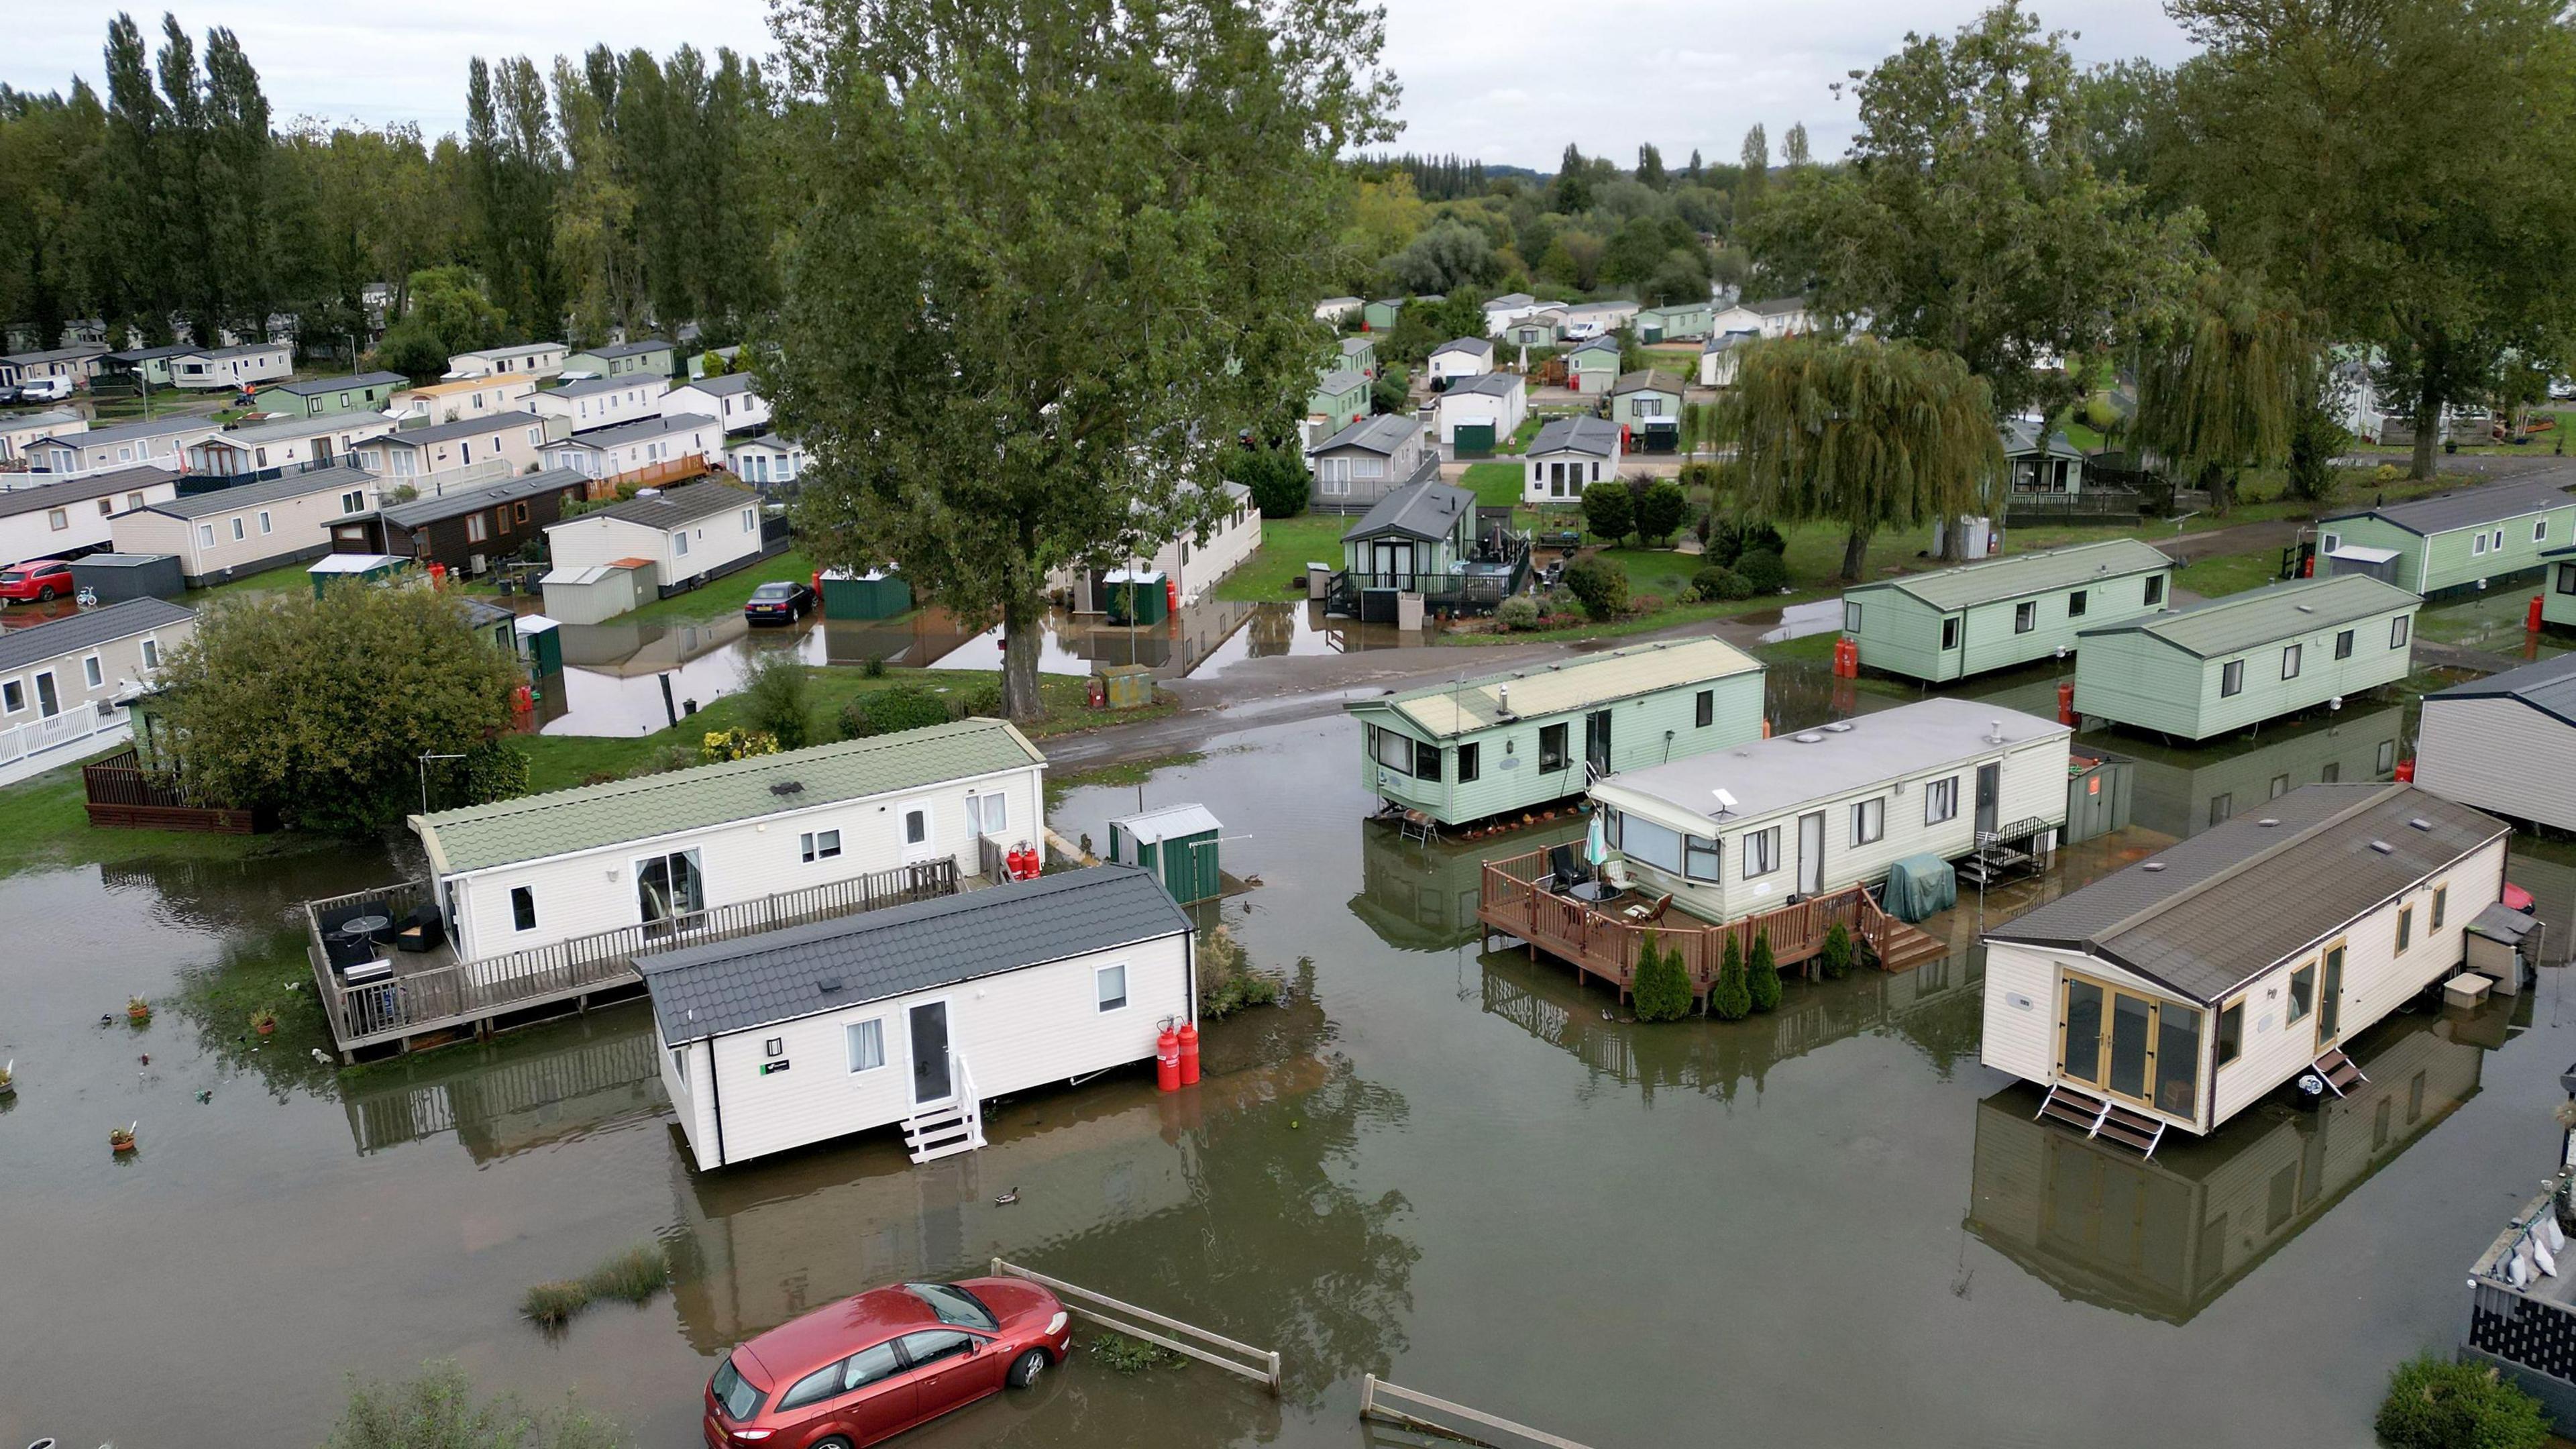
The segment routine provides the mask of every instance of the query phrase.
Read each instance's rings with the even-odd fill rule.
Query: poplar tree
[[[1782,998],[1783,986],[1767,931],[1757,932],[1746,970],[1749,1003],[1753,1011],[1766,1013],[1775,1009]]]
[[[1744,1019],[1753,1009],[1744,956],[1733,933],[1726,938],[1719,970],[1709,996],[1709,1010],[1719,1018],[1731,1021]]]

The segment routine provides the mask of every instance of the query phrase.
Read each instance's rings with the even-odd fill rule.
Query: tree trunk
[[[2435,456],[2439,430],[2439,410],[2435,408],[2431,422],[2424,419],[2423,411],[2419,406],[2412,447],[2410,478],[2419,481],[2431,481],[2435,476]]]
[[[1039,664],[1043,608],[1040,600],[1023,596],[1006,603],[1003,610],[1004,637],[1002,682],[1004,712],[1012,721],[1034,721],[1044,712],[1039,690]]]
[[[1941,561],[1947,563],[1960,563],[1966,561],[1964,552],[1965,520],[1964,515],[1947,517],[1943,522],[1943,536],[1939,556]]]
[[[1853,526],[1847,534],[1840,580],[1847,583],[1862,582],[1868,544],[1872,536],[1872,530],[1863,526]]]

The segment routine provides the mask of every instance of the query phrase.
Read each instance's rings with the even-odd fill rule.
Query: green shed
[[[1109,862],[1132,865],[1154,874],[1177,904],[1188,905],[1222,894],[1220,859],[1221,824],[1204,806],[1184,803],[1110,821]]]
[[[518,654],[533,686],[542,694],[558,693],[564,666],[559,622],[542,614],[529,614],[516,617],[514,625]]]
[[[413,573],[414,561],[406,556],[374,554],[335,554],[326,555],[312,563],[307,570],[314,596],[319,600],[332,587],[347,583],[392,584]]]
[[[875,569],[859,575],[846,570],[825,571],[821,581],[821,599],[826,619],[865,620],[892,618],[907,612],[914,606],[909,583],[891,569]]]
[[[2074,648],[2079,631],[2157,613],[2167,602],[2175,561],[2142,541],[2115,539],[2052,550],[2005,556],[1846,590],[1844,633],[1858,642],[1863,666],[1937,683],[2022,664]]]
[[[1105,609],[1109,622],[1116,625],[1152,625],[1164,622],[1170,614],[1168,581],[1161,571],[1109,570],[1103,577]]]
[[[2078,713],[2189,740],[2204,739],[2405,679],[2411,668],[2411,620],[2422,602],[2413,594],[2369,576],[2349,575],[2279,584],[2081,632],[2074,703]]]
[[[2559,481],[2509,481],[2461,489],[2416,500],[2331,515],[2318,521],[2320,573],[2366,574],[2429,598],[2542,569],[2545,555],[2571,542],[2576,530],[2576,500]]]
[[[1391,297],[1369,301],[1362,308],[1363,327],[1370,332],[1382,332],[1393,328],[1407,299],[1400,297]]]

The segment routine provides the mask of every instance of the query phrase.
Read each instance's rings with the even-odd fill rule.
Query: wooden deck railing
[[[1839,924],[1887,964],[1913,965],[1931,938],[1883,911],[1863,886],[1852,886],[1718,926],[1672,909],[1653,925],[1638,925],[1546,888],[1549,872],[1546,851],[1483,864],[1478,917],[1489,927],[1520,938],[1615,984],[1623,993],[1631,987],[1643,939],[1653,934],[1662,950],[1679,950],[1695,996],[1705,996],[1714,982],[1730,938],[1748,959],[1756,938],[1767,933],[1776,963],[1785,968],[1819,955],[1833,926]]]
[[[738,938],[911,901],[955,894],[960,885],[954,859],[940,859],[704,910],[664,922],[623,927],[529,949],[445,965],[353,987],[339,982],[330,969],[321,922],[362,903],[398,921],[430,898],[428,882],[418,881],[307,904],[308,948],[337,1042],[343,1051],[462,1024],[640,979],[633,963],[639,956]]]
[[[143,828],[237,834],[254,833],[260,819],[253,811],[208,805],[169,776],[143,768],[137,751],[130,748],[81,768],[87,819],[94,828]]]

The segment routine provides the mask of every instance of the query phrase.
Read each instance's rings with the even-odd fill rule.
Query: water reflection
[[[344,1092],[342,1100],[355,1150],[362,1156],[452,1133],[478,1166],[666,1110],[650,1022],[639,1008],[611,1009],[597,1016],[518,1032],[505,1042],[452,1049],[375,1067]]]
[[[1400,951],[1440,951],[1477,941],[1482,930],[1477,915],[1483,862],[1582,840],[1587,829],[1583,817],[1570,817],[1479,842],[1445,841],[1429,844],[1408,840],[1385,822],[1363,821],[1354,826],[1360,838],[1362,890],[1350,898],[1347,906],[1383,943]]]
[[[1982,1240],[2068,1298],[2171,1323],[2186,1323],[2478,1092],[2486,1055],[2481,1043],[2460,1039],[2509,1022],[2516,1004],[2498,1000],[2474,1015],[2392,1017],[2374,1027],[2354,1056],[2370,1079],[2311,1114],[2272,1104],[2244,1114],[2210,1138],[2171,1137],[2150,1160],[2035,1119],[2038,1094],[2023,1083],[2009,1087],[1977,1104],[1972,1199],[1965,1226]]]

